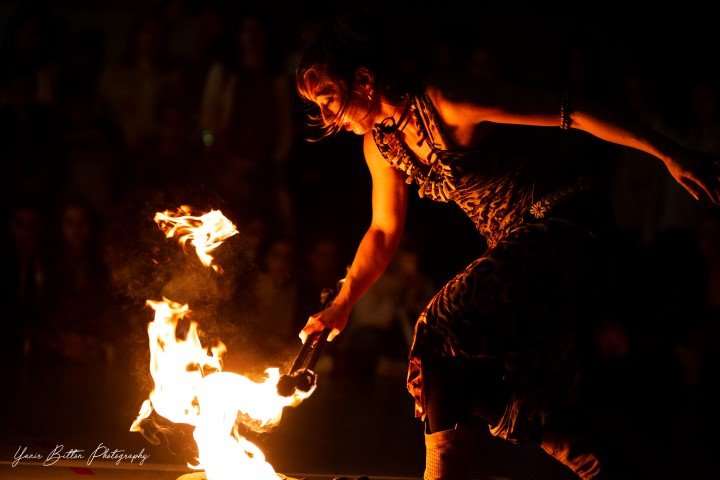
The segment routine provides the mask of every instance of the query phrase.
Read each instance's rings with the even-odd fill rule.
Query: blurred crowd
[[[116,19],[133,19],[118,27],[112,12],[75,2],[18,2],[4,21],[0,57],[0,147],[3,160],[3,304],[6,308],[1,353],[6,361],[114,362],[131,332],[142,331],[150,316],[138,298],[129,300],[107,253],[119,226],[153,220],[132,215],[175,208],[170,199],[219,209],[238,226],[242,274],[234,275],[230,306],[218,310],[245,340],[237,342],[271,362],[289,359],[299,346],[297,332],[320,303],[320,292],[342,278],[354,248],[369,220],[369,182],[357,138],[344,134],[318,142],[307,141],[321,134],[306,123],[307,110],[293,91],[293,67],[300,48],[331,18],[332,8],[302,1],[279,12],[246,2],[167,0],[127,7]],[[641,153],[598,144],[601,178],[615,208],[619,232],[613,247],[612,314],[594,333],[598,403],[607,406],[634,398],[638,433],[650,422],[661,422],[677,436],[694,437],[712,426],[720,339],[720,212],[692,200],[653,159]],[[643,37],[654,32],[620,25],[612,42],[555,18],[547,29],[529,18],[485,17],[472,22],[461,14],[417,20],[425,37],[387,39],[407,46],[407,69],[461,71],[476,77],[535,83],[614,104],[687,146],[720,154],[720,76],[703,68],[705,51],[677,51]],[[387,361],[403,364],[413,322],[436,288],[483,250],[467,221],[442,207],[412,198],[406,238],[392,266],[356,308],[349,327],[328,352],[336,371],[369,379],[382,372]],[[109,32],[124,31],[123,47],[113,56]],[[94,29],[74,21],[88,9],[97,15]],[[666,412],[662,419],[636,412]],[[539,32],[550,32],[544,41],[535,41]]]

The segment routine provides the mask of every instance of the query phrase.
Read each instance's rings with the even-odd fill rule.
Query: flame
[[[257,432],[263,432],[279,424],[284,408],[296,406],[314,392],[297,392],[288,398],[278,395],[277,386],[280,376],[278,368],[267,368],[264,381],[256,382],[238,374],[222,371],[222,359],[227,349],[221,341],[209,348],[201,344],[197,323],[190,318],[192,312],[188,306],[163,297],[163,301],[147,300],[146,304],[154,310],[154,319],[148,325],[150,357],[150,371],[155,387],[143,404],[130,430],[142,432],[142,422],[154,411],[174,423],[183,423],[195,426],[193,435],[198,447],[197,463],[189,467],[204,470],[208,480],[266,479],[277,480],[278,476],[259,448],[240,434],[240,424]],[[197,217],[186,216],[178,223],[165,212],[156,214],[155,220],[169,238],[179,232],[182,236],[180,242],[192,239],[199,257],[217,247],[222,241],[220,237],[226,238],[235,233],[234,226],[217,211]],[[197,247],[203,237],[210,248]],[[213,239],[208,232],[213,232],[219,236]],[[204,224],[205,220],[213,224],[209,227]],[[218,233],[222,224],[224,234]]]
[[[206,266],[213,268],[217,273],[222,273],[221,267],[213,262],[213,258],[210,254],[228,238],[238,233],[235,225],[230,221],[218,210],[213,210],[199,216],[192,214],[192,208],[186,205],[178,207],[176,212],[167,211],[155,213],[154,220],[169,239],[177,235],[179,242],[184,248],[189,240],[201,262]]]

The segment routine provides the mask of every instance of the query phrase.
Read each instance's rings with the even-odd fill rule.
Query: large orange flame
[[[280,377],[278,368],[267,368],[265,381],[256,382],[238,374],[222,371],[222,358],[226,351],[222,343],[209,347],[202,345],[198,333],[198,324],[189,318],[191,312],[188,305],[181,305],[168,299],[160,301],[148,300],[146,304],[154,310],[154,319],[148,326],[150,357],[150,372],[154,382],[154,388],[142,406],[137,418],[131,427],[131,431],[142,431],[142,422],[154,411],[174,423],[194,425],[194,438],[198,446],[198,462],[190,467],[204,470],[208,480],[236,480],[240,479],[277,480],[278,476],[260,449],[241,435],[239,427],[240,419],[245,419],[244,426],[260,433],[280,423],[284,407],[297,405],[314,392],[297,392],[288,398],[277,394],[277,384]],[[184,214],[180,223],[167,212],[156,214],[155,220],[169,238],[179,232],[182,244],[190,238],[204,264],[212,267],[212,258],[206,253],[218,247],[222,240],[237,232],[234,226],[217,210],[201,216],[189,216],[189,206],[178,210]],[[227,225],[232,225],[231,233],[227,234]],[[218,265],[215,271],[222,272]]]

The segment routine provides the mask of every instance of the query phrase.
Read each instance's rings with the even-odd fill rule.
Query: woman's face
[[[310,93],[310,100],[319,107],[322,120],[324,126],[336,125],[340,128],[358,135],[363,135],[371,130],[373,126],[378,120],[378,116],[380,111],[379,104],[373,97],[373,88],[356,83],[350,88],[343,88],[343,85],[337,82],[328,81],[314,91]]]

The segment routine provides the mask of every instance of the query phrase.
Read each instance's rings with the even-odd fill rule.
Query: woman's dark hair
[[[392,100],[399,100],[403,95],[416,89],[417,76],[412,67],[412,60],[394,47],[398,38],[410,38],[396,30],[391,32],[377,14],[372,15],[363,10],[340,15],[312,42],[305,47],[295,70],[295,80],[297,91],[303,99],[310,99],[314,89],[309,84],[308,75],[328,78],[347,87],[352,84],[358,67],[364,67],[371,71],[375,79],[376,89]],[[336,132],[339,126],[330,125],[326,127],[326,136]],[[347,100],[341,108],[337,118],[341,117],[347,107]],[[310,120],[321,120],[312,116]]]

